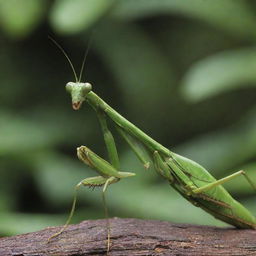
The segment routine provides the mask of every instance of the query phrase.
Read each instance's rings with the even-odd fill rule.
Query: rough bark
[[[60,235],[47,242],[48,238],[54,233],[59,231],[60,227],[50,227],[40,231],[0,239],[0,256],[50,256],[99,255],[110,255],[115,256],[126,255],[134,255],[138,256],[147,255],[180,255],[192,256],[209,255],[213,256],[220,255],[231,256],[252,255],[256,255],[256,230],[241,230],[234,228],[221,228],[205,226],[200,226],[180,224],[173,224],[165,221],[110,218],[111,228],[111,247],[110,252],[106,254],[106,220],[88,220],[76,225],[71,225]]]

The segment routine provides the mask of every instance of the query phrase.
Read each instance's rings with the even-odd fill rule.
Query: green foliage
[[[87,1],[81,0],[57,0],[53,5],[50,14],[50,21],[53,27],[57,32],[65,34],[74,34],[78,33],[87,29],[101,17],[113,4],[114,0],[85,0]]]
[[[103,99],[154,138],[173,151],[186,156],[200,163],[214,175],[219,178],[241,169],[246,170],[256,182],[256,134],[255,129],[256,103],[255,12],[255,5],[253,1],[214,0],[194,0],[192,5],[190,0],[63,0],[51,1],[29,0],[0,0],[1,51],[0,60],[1,69],[0,112],[0,233],[4,235],[31,231],[51,225],[63,224],[70,209],[74,186],[82,179],[95,174],[76,158],[76,147],[86,145],[101,156],[107,157],[98,123],[94,113],[86,105],[78,112],[72,111],[69,95],[65,94],[64,85],[73,78],[70,68],[61,54],[46,38],[50,33],[68,52],[78,68],[91,35],[92,41],[85,67],[85,80],[92,83],[94,89]],[[111,186],[107,194],[110,216],[152,218],[181,222],[215,225],[224,225],[199,209],[189,204],[151,169],[145,170],[122,140],[118,138],[117,143],[121,155],[122,171],[136,172],[136,176]],[[74,222],[90,218],[104,218],[100,190],[82,190],[78,202],[78,210],[75,214]],[[253,191],[241,177],[225,185],[227,189],[256,214]]]
[[[195,101],[202,100],[208,97],[211,97],[216,94],[238,87],[252,86],[256,86],[256,48],[247,49],[248,47],[242,50],[236,50],[223,52],[216,54],[211,57],[206,58],[196,64],[192,66],[191,70],[188,71],[184,79],[184,83],[183,88],[184,93],[187,98]]]
[[[123,19],[131,19],[159,15],[177,14],[187,18],[195,18],[210,24],[231,33],[236,36],[251,38],[256,36],[254,28],[255,24],[255,16],[246,1],[220,0],[210,1],[212,0],[194,0],[192,5],[190,0],[171,0],[173,1],[165,0],[142,0],[138,1],[134,0],[120,0],[118,5],[114,12],[115,15]]]
[[[41,21],[45,12],[46,7],[43,0],[10,0],[6,1],[2,0],[0,2],[0,11],[1,23],[3,30],[9,35],[13,37],[18,37],[20,38],[28,36],[39,24]]]

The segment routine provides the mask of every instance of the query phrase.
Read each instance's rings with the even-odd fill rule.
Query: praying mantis
[[[81,76],[84,65],[84,60],[80,73],[79,79],[69,58],[63,49],[53,40],[56,45],[61,49],[70,64],[75,76],[75,82],[68,82],[66,85],[67,92],[71,94],[72,102],[72,106],[74,110],[80,109],[83,103],[88,103],[96,113],[101,127],[109,158],[109,163],[84,145],[77,148],[77,155],[80,160],[97,172],[99,176],[87,178],[83,180],[76,186],[76,191],[80,186],[99,187],[103,187],[103,201],[105,205],[105,192],[110,185],[119,181],[124,178],[133,177],[135,173],[121,171],[120,166],[119,159],[114,137],[109,128],[107,122],[111,120],[120,135],[132,149],[145,168],[149,168],[152,162],[155,171],[159,174],[177,191],[186,199],[195,206],[199,207],[216,218],[221,220],[238,228],[256,229],[256,218],[241,204],[230,195],[222,185],[224,183],[238,176],[244,176],[253,189],[256,190],[256,186],[243,170],[241,170],[221,179],[217,180],[203,167],[197,163],[189,159],[179,155],[171,151],[153,139],[117,112],[94,92],[93,92],[91,83],[81,82]],[[76,201],[75,197],[70,215],[67,222],[61,231],[51,237],[61,234],[69,222],[74,212]],[[108,222],[108,251],[110,244],[110,228]]]

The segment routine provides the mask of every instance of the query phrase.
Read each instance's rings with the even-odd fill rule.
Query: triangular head
[[[74,67],[70,59],[65,51],[52,37],[48,36],[51,41],[59,48],[66,58],[73,72],[75,78],[75,82],[68,82],[66,85],[66,90],[71,94],[72,102],[72,106],[74,110],[78,110],[81,106],[83,101],[84,101],[86,96],[92,89],[92,85],[89,83],[82,83],[81,81],[84,68],[85,61],[88,53],[89,47],[89,43],[85,53],[80,71],[79,78]]]
[[[74,82],[68,82],[66,85],[66,90],[71,94],[72,102],[72,106],[74,110],[78,110],[81,106],[87,94],[92,90],[92,86],[90,83]]]

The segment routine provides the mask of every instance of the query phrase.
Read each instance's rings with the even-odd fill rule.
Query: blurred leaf
[[[8,212],[6,213],[1,213],[0,216],[0,233],[2,234],[13,235],[19,234],[36,231],[40,230],[49,226],[51,226],[62,225],[65,221],[65,216],[63,215],[57,215],[55,216],[47,214],[34,214],[36,213],[31,214],[15,213]]]
[[[231,180],[224,184],[224,187],[231,193],[235,195],[244,196],[250,195],[250,194],[255,196],[255,191],[251,185],[249,183],[244,176],[241,175]],[[251,180],[256,184],[256,162],[253,162],[242,166],[239,168],[228,173],[229,174],[235,173],[236,172],[240,170],[244,170]]]
[[[106,23],[97,29],[97,33],[94,34],[94,43],[97,51],[101,56],[105,64],[112,73],[115,79],[117,84],[123,93],[123,104],[127,104],[129,111],[133,117],[133,120],[143,120],[144,122],[148,119],[151,123],[151,129],[154,125],[158,127],[157,122],[151,122],[153,115],[156,119],[163,112],[159,109],[162,105],[165,109],[169,106],[160,104],[165,101],[167,105],[170,101],[170,91],[174,84],[174,74],[170,62],[157,46],[153,40],[147,36],[145,32],[140,29],[140,27],[133,24],[119,23]],[[138,111],[138,106],[145,106]],[[133,102],[131,105],[131,98]]]
[[[34,30],[42,20],[46,7],[46,2],[42,0],[10,0],[6,1],[2,0],[0,2],[0,11],[1,25],[5,32],[14,37],[20,38],[24,38]]]
[[[54,144],[59,140],[61,134],[56,131],[51,125],[40,125],[26,117],[22,117],[18,115],[5,112],[1,112],[0,115],[1,116],[0,121],[1,132],[0,135],[0,155],[16,154],[18,155],[22,154],[26,152],[44,148]]]
[[[61,33],[70,34],[74,34],[79,32],[88,28],[95,22],[113,5],[114,1],[112,0],[57,0],[52,7],[50,15],[50,21],[55,30]]]
[[[8,194],[8,193],[5,187],[1,187],[0,192],[0,212],[4,212],[8,210],[10,210],[14,203],[15,202],[11,201],[13,199],[14,195],[12,195]],[[1,169],[1,173],[2,175],[2,171]]]
[[[70,101],[65,102],[66,108],[60,108],[59,109],[60,105],[55,104],[47,105],[43,104],[34,108],[29,110],[26,116],[26,119],[33,120],[34,125],[39,127],[41,129],[45,130],[53,143],[52,145],[59,144],[68,144],[74,147],[80,145],[85,138],[89,140],[90,137],[94,138],[96,135],[98,130],[94,127],[98,125],[97,120],[94,112],[90,109],[88,110],[86,105],[84,105],[82,110],[74,112],[74,111],[70,106]],[[75,131],[81,131],[79,132],[73,132]]]
[[[256,211],[255,197],[251,197],[251,198],[244,199],[243,201],[243,205],[252,212],[255,217]]]
[[[231,51],[222,52],[215,55],[202,60],[196,63],[191,67],[187,73],[184,78],[183,84],[182,91],[186,98],[193,101],[197,101],[202,100],[220,93],[224,91],[230,90],[236,88],[248,86],[256,86],[256,48],[252,48],[250,49],[246,49]]]
[[[255,40],[256,36],[255,25],[256,20],[254,14],[246,1],[220,0],[194,0],[192,5],[190,0],[149,0],[139,0],[141,1],[133,0],[119,0],[119,3],[112,14],[116,17],[128,19],[141,18],[149,16],[177,13],[187,17],[196,18],[208,22],[208,23],[230,32],[235,36],[242,37]]]
[[[74,150],[74,158],[72,159],[56,153],[48,151],[44,153],[38,155],[35,159],[35,169],[36,167],[35,177],[36,181],[42,196],[52,203],[58,206],[67,203],[71,202],[73,198],[73,194],[75,185],[79,183],[83,179],[89,176],[91,170],[77,159],[75,148]]]
[[[23,170],[24,164],[23,166],[24,161],[22,152],[20,153],[21,155],[22,161],[18,161],[17,158],[8,156],[9,157],[0,157],[0,178],[1,176],[0,183],[0,213],[13,210],[13,209],[17,209],[17,204],[19,201],[18,197],[19,199],[21,189],[26,181],[27,183],[27,179],[28,175],[22,171],[25,169],[29,171],[30,168],[24,168]]]
[[[249,159],[255,156],[256,150],[256,111],[252,110],[237,126],[228,128],[228,129],[210,133],[205,135],[202,135],[191,140],[177,147],[174,151],[195,161],[203,165],[206,169],[210,169],[210,172],[214,171],[223,177],[225,174],[221,171],[226,168],[230,168],[230,165],[234,166],[240,164],[244,161]]]

